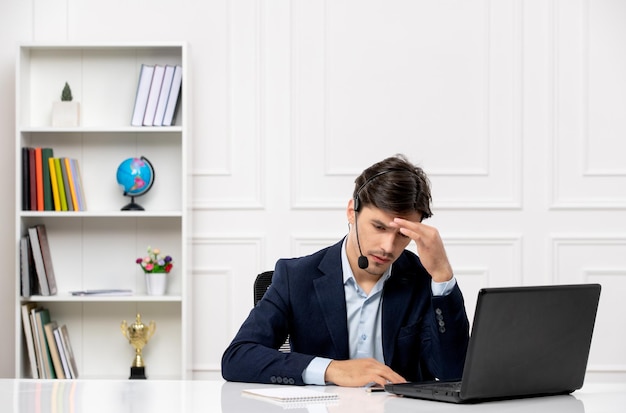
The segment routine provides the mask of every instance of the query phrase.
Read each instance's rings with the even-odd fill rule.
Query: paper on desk
[[[338,400],[338,394],[319,391],[307,388],[296,386],[280,386],[276,387],[270,388],[246,389],[242,390],[243,395],[250,395],[265,398],[283,403],[301,403]]]

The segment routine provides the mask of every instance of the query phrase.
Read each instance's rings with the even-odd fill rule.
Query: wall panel
[[[552,207],[557,208],[584,208],[623,209],[626,205],[626,165],[621,154],[623,146],[621,142],[626,130],[626,123],[622,115],[626,109],[626,81],[623,75],[626,64],[623,48],[617,46],[626,36],[626,29],[622,21],[614,16],[624,15],[626,7],[622,2],[585,0],[576,2],[558,2],[555,9],[554,40],[554,101],[553,170]]]
[[[194,372],[203,372],[219,370],[222,353],[253,306],[253,282],[259,271],[264,242],[262,237],[253,235],[228,236],[212,236],[196,236],[192,243],[193,252],[192,261],[192,311],[193,329],[192,346],[193,350],[192,361]]]
[[[594,234],[583,236],[577,235],[573,236],[555,235],[552,239],[552,255],[554,282],[559,284],[578,283],[600,283],[602,287],[600,302],[589,365],[591,369],[605,371],[617,370],[622,371],[626,369],[626,357],[620,349],[626,341],[626,331],[624,327],[622,304],[624,298],[623,294],[626,289],[626,235],[608,237]]]
[[[363,166],[395,153],[404,153],[425,168],[434,182],[437,205],[443,208],[519,208],[521,200],[520,177],[521,158],[519,126],[521,122],[520,43],[520,14],[516,2],[452,2],[454,7],[441,3],[410,3],[398,1],[383,5],[379,2],[314,2],[294,1],[292,16],[292,80],[293,204],[294,208],[330,208],[342,205],[343,195]]]

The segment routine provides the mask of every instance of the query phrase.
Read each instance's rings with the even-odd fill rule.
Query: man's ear
[[[347,219],[350,224],[354,224],[355,216],[354,203],[354,199],[350,199],[348,203],[346,211]]]

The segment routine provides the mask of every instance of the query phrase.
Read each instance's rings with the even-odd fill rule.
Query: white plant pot
[[[145,273],[146,286],[146,290],[148,295],[158,295],[156,296],[164,295],[166,291],[168,273]]]
[[[80,107],[79,102],[68,101],[53,102],[52,115],[52,126],[57,127],[75,127],[80,125]]]

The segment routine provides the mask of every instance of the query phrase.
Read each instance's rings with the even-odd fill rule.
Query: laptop
[[[479,291],[475,314],[461,382],[415,382],[386,384],[385,391],[407,397],[458,403],[474,403],[486,401],[572,393],[583,385],[601,289],[599,284],[580,284],[525,287],[485,288]]]

